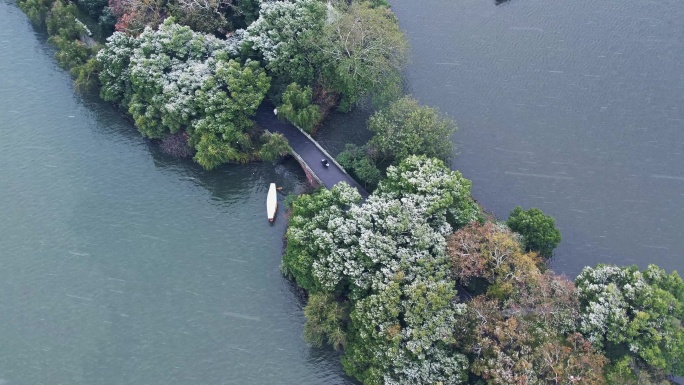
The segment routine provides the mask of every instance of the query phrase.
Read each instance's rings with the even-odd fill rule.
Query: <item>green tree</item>
[[[362,0],[367,2],[374,7],[380,7],[389,8],[390,6],[387,0]]]
[[[54,57],[62,67],[70,70],[70,73],[75,80],[75,85],[78,90],[85,90],[94,88],[97,84],[99,65],[94,57],[97,51],[101,49],[100,45],[95,43],[88,45],[83,41],[90,33],[86,26],[77,19],[79,12],[74,3],[65,3],[61,0],[53,2],[51,11],[47,14],[46,23],[49,36],[48,42],[58,47]]]
[[[322,115],[320,108],[316,105],[312,103],[312,91],[310,87],[302,87],[295,83],[291,83],[286,89],[282,97],[282,103],[278,108],[278,114],[294,124],[296,126],[310,133],[320,122]]]
[[[108,4],[108,0],[77,0],[79,5],[92,19],[97,20],[101,15],[104,9]]]
[[[413,98],[406,96],[394,102],[387,107],[376,112],[368,121],[369,129],[375,133],[370,142],[379,152],[397,163],[411,155],[425,155],[429,157],[437,158],[447,162],[454,150],[449,137],[457,129],[453,120],[440,116],[437,109],[421,105]]]
[[[55,54],[55,58],[57,61],[63,68],[68,69],[84,65],[92,55],[92,53],[84,43],[78,40],[65,37],[62,35],[51,36],[48,41],[58,47],[58,49]]]
[[[546,215],[540,210],[536,208],[532,208],[526,211],[517,205],[514,210],[512,210],[506,223],[510,229],[520,234],[523,238],[524,245],[527,250],[536,251],[544,258],[551,258],[553,250],[561,241],[561,236],[560,232],[555,226],[555,220],[550,216]]]
[[[424,207],[408,197],[404,200],[373,194],[364,205],[351,208],[352,223],[356,224],[357,241],[347,239],[348,246],[336,251],[342,261],[329,258],[320,264],[328,271],[335,271],[338,263],[348,267],[343,271],[352,284],[351,295],[354,299],[348,345],[343,361],[344,371],[367,384],[423,384],[428,383],[459,384],[465,379],[467,359],[450,347],[455,342],[452,332],[457,326],[464,307],[456,302],[454,283],[449,274],[449,261],[445,251],[445,241],[442,231],[449,228],[443,217],[441,222],[422,211]],[[342,225],[346,230],[350,225]]]
[[[235,18],[236,18],[235,22],[241,26],[248,26],[258,19],[260,11],[262,0],[237,0],[235,6],[234,4]]]
[[[668,373],[644,366],[640,361],[632,357],[624,356],[621,358],[613,361],[606,369],[606,375],[607,383],[613,385],[672,385],[673,383],[668,380]]]
[[[262,135],[263,144],[258,156],[263,160],[273,162],[282,157],[290,153],[291,149],[286,138],[280,133],[266,133]]]
[[[217,54],[225,48],[224,42],[212,36],[194,32],[188,27],[177,24],[169,17],[156,31],[148,28],[137,38],[138,42],[130,59],[130,78],[132,94],[128,109],[141,133],[149,138],[161,138],[170,133],[175,133],[193,123],[203,109],[199,104],[195,94],[207,81],[211,81],[213,69],[217,61]]]
[[[684,376],[684,283],[677,273],[666,274],[663,270],[654,265],[649,265],[643,273],[635,266],[621,268],[616,266],[599,264],[595,267],[585,267],[576,279],[581,309],[580,330],[591,340],[594,345],[605,350],[607,355],[614,363],[624,365],[626,357],[644,365],[652,373],[661,372]]]
[[[322,189],[311,195],[305,194],[299,196],[292,204],[292,213],[289,226],[286,235],[287,244],[285,256],[283,256],[281,268],[285,275],[294,279],[298,285],[310,293],[322,292],[320,279],[314,274],[314,261],[325,255],[331,255],[335,239],[327,234],[335,231],[344,236],[343,228],[335,225],[346,219],[348,209],[359,202],[361,198],[356,189],[342,183],[337,185],[331,190]],[[340,239],[341,244],[346,240]],[[324,239],[323,234],[327,235]]]
[[[367,146],[361,147],[347,143],[344,149],[336,158],[339,164],[357,180],[361,183],[366,190],[370,191],[375,189],[383,176],[382,173],[368,153]]]
[[[342,303],[337,302],[332,295],[324,293],[314,293],[309,297],[304,312],[307,321],[304,328],[304,338],[310,344],[317,347],[321,347],[325,341],[328,345],[332,346],[336,349],[344,349],[347,344],[347,337],[346,326],[349,321],[349,305],[346,301]]]
[[[85,26],[82,23],[74,21],[79,11],[74,3],[66,3],[60,0],[54,2],[46,19],[46,23],[48,34],[51,36],[59,36],[71,40],[77,39],[86,32]]]
[[[365,96],[370,95],[376,103],[384,103],[400,95],[402,90],[401,73],[407,58],[408,45],[395,17],[390,10],[384,7],[374,7],[366,1],[359,2],[355,1],[348,5],[344,2],[337,2],[341,9],[328,10],[329,23],[325,25],[323,37],[319,49],[326,59],[324,73],[328,83],[336,91],[342,95],[339,110],[348,111],[351,107]]]
[[[117,20],[113,13],[111,7],[107,6],[103,8],[100,16],[97,21],[103,35],[107,36],[111,36],[114,31]]]
[[[162,138],[185,130],[189,138],[188,144],[196,149],[194,160],[204,167],[210,169],[227,162],[245,162],[257,156],[257,149],[251,136],[253,124],[250,118],[255,112],[270,86],[270,79],[258,62],[249,60],[243,64],[233,59],[237,54],[237,47],[213,36],[194,32],[190,28],[173,23],[173,18],[169,18],[155,31],[148,28],[136,39],[116,32],[96,59],[103,66],[99,77],[103,85],[101,95],[107,100],[117,101],[127,107],[141,133],[149,138]]]
[[[32,23],[37,26],[44,26],[48,12],[49,12],[55,0],[18,0],[17,4],[19,7],[27,16]]]
[[[99,63],[93,55],[85,63],[76,67],[72,68],[70,72],[75,79],[75,88],[80,91],[86,91],[95,89],[98,83],[98,74],[101,67]]]
[[[227,57],[219,55],[216,63],[215,72],[204,81],[201,89],[196,92],[196,103],[201,106],[202,116],[193,123],[190,144],[195,146],[197,152],[194,158],[198,163],[207,169],[211,169],[223,163],[243,163],[249,160],[249,153],[253,151],[253,145],[247,131],[254,125],[250,118],[254,114],[264,97],[270,85],[270,80],[258,62],[250,61],[243,66],[233,60],[226,61]]]

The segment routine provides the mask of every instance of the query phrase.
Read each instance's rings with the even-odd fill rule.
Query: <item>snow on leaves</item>
[[[462,382],[467,369],[467,359],[449,347],[455,342],[453,335],[465,306],[455,302],[456,294],[450,272],[451,261],[446,253],[446,235],[452,230],[446,218],[448,210],[457,207],[460,199],[469,199],[469,183],[457,173],[449,170],[442,162],[422,157],[410,157],[395,170],[388,172],[388,178],[362,206],[354,189],[344,184],[295,201],[287,239],[287,252],[283,260],[283,271],[293,275],[299,284],[310,292],[323,292],[348,297],[352,303],[349,341],[343,363],[347,372],[365,383],[376,384],[418,384],[431,383],[456,384]]]
[[[576,280],[582,312],[580,326],[581,331],[598,347],[611,347],[617,356],[612,358],[621,359],[627,355],[646,363],[650,368],[684,376],[684,328],[681,323],[684,319],[684,283],[676,273],[668,274],[654,265],[649,265],[645,271],[639,271],[636,266],[623,268],[600,264],[595,267],[585,267]]]
[[[240,162],[248,160],[253,148],[245,131],[251,127],[250,117],[256,110],[270,85],[270,80],[257,62],[240,63],[234,60],[239,48],[239,36],[226,42],[213,36],[194,32],[189,28],[175,23],[170,17],[155,30],[148,27],[137,39],[115,32],[97,58],[103,67],[100,76],[103,98],[119,103],[128,109],[141,133],[149,138],[161,138],[185,129],[190,135],[190,143],[197,151],[195,160],[207,169],[226,162]]]

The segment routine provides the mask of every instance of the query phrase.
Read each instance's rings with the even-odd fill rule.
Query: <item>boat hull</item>
[[[276,187],[275,183],[271,183],[269,189],[266,202],[267,210],[267,215],[269,222],[273,222],[274,220],[277,209],[277,198]]]

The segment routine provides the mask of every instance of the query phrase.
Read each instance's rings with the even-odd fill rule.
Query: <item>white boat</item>
[[[267,209],[267,213],[269,222],[273,222],[274,220],[275,214],[277,210],[277,203],[276,184],[271,182],[269,189],[266,202]]]

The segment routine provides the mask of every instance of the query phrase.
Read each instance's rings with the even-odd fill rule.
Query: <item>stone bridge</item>
[[[274,113],[274,107],[270,102],[266,101],[261,104],[256,114],[255,120],[261,127],[271,132],[281,133],[288,140],[289,144],[293,151],[293,155],[298,161],[304,170],[310,183],[314,185],[322,185],[329,189],[338,183],[343,181],[353,187],[356,187],[364,201],[368,196],[368,192],[353,179],[335,160],[329,153],[324,149],[310,136],[302,130],[290,123],[279,119]],[[327,159],[329,162],[329,167],[325,167],[320,160]]]

